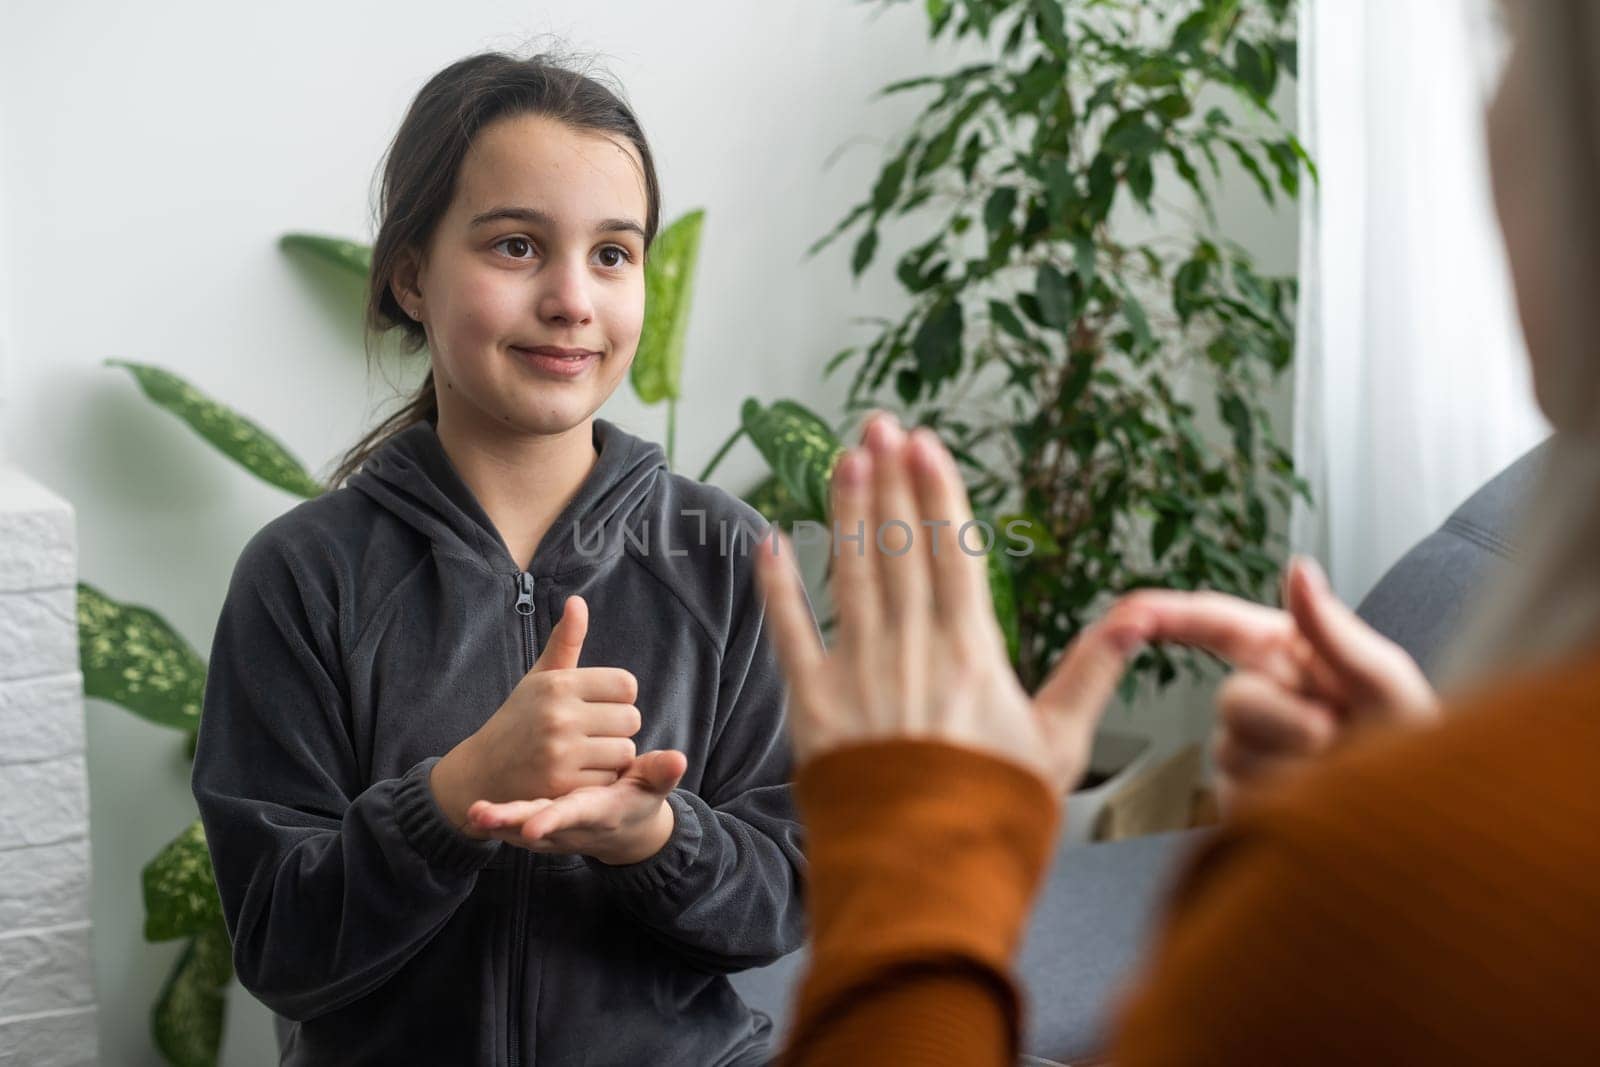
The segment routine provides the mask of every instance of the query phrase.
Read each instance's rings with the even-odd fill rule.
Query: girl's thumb
[[[642,782],[650,792],[664,796],[677,787],[687,769],[687,757],[677,750],[658,750],[641,754],[635,758],[627,773]]]
[[[587,634],[588,616],[586,601],[580,596],[567,597],[561,617],[552,631],[545,647],[533,668],[534,672],[577,668],[583,644]]]

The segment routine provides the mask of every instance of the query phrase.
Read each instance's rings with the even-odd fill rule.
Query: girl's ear
[[[390,281],[391,293],[404,311],[414,319],[420,320],[422,309],[422,296],[420,281],[422,266],[420,258],[415,249],[407,247],[398,253]]]

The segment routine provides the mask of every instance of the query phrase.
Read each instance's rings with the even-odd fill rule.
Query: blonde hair
[[[1558,432],[1525,513],[1518,560],[1489,587],[1471,624],[1445,660],[1446,685],[1456,687],[1496,673],[1547,664],[1600,642],[1600,309],[1600,74],[1600,7],[1587,0],[1514,0],[1520,47],[1527,50],[1520,73],[1530,78],[1526,99],[1539,113],[1544,135],[1535,138],[1537,191],[1547,199],[1560,239],[1540,251],[1550,258],[1545,273],[1554,280],[1549,351],[1534,352],[1540,402]]]

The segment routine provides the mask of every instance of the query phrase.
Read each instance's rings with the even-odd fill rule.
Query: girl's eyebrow
[[[477,214],[470,220],[469,227],[474,228],[490,222],[507,219],[550,227],[555,227],[555,221],[549,214],[534,208],[511,206],[501,206]],[[633,233],[642,241],[646,236],[643,226],[633,220],[624,218],[613,218],[600,221],[595,228],[595,233]]]

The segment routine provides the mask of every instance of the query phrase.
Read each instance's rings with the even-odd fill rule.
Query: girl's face
[[[410,293],[396,291],[401,303],[425,323],[441,418],[460,428],[555,435],[586,423],[620,383],[636,352],[644,314],[644,229],[647,201],[641,158],[631,144],[573,128],[540,115],[523,115],[499,119],[482,130],[463,161],[452,202],[433,233]]]

